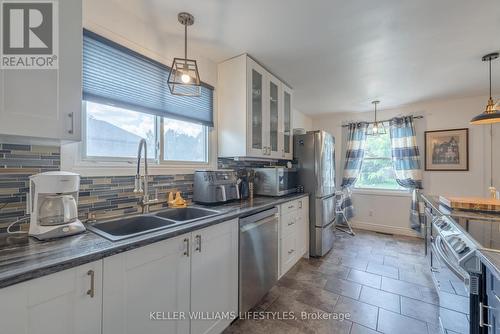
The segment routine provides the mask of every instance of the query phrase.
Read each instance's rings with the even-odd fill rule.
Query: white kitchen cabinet
[[[309,250],[309,201],[308,197],[304,197],[298,200],[297,223],[297,228],[298,244],[297,246],[299,255],[304,256],[308,254]]]
[[[309,241],[309,224],[308,201],[308,196],[303,197],[280,205],[280,277],[290,270],[300,259],[303,256],[307,256]]]
[[[236,219],[192,232],[192,236],[191,281],[191,314],[206,314],[210,316],[217,313],[221,314],[238,311],[238,220]],[[216,334],[220,333],[229,326],[232,320],[228,319],[215,318],[206,320],[191,320],[191,334]]]
[[[1,289],[0,290],[0,324],[2,333],[47,334],[101,334],[102,300],[102,261],[96,261]]]
[[[63,0],[54,2],[58,5],[59,45],[59,69],[0,69],[0,135],[13,135],[75,141],[81,140],[82,62],[82,0]]]
[[[206,334],[219,333],[230,324],[231,319],[221,319],[213,316],[213,312],[238,312],[238,220],[231,220],[173,238],[112,256],[104,259],[103,334],[126,333],[134,334],[139,333]],[[153,314],[154,320],[150,319],[150,312],[162,312]]]
[[[247,55],[243,55],[230,59],[218,65],[218,109],[219,157],[245,157],[275,159],[292,159],[293,155],[291,143],[291,134],[292,90]]]
[[[280,123],[282,127],[281,133],[282,146],[282,158],[289,160],[293,160],[293,144],[292,121],[292,103],[293,93],[291,89],[283,84],[282,89],[282,103],[283,107],[281,108],[282,112],[283,121]]]
[[[190,307],[190,234],[183,235],[115,255],[104,259],[103,334],[128,334],[146,333],[150,334],[159,333],[189,334],[189,319],[161,319],[176,316],[174,312],[183,312],[187,318]],[[150,319],[150,312],[164,312],[154,316],[157,320]]]

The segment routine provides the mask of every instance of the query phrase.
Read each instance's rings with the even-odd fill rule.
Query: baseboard
[[[399,235],[409,236],[416,237],[420,237],[415,231],[410,228],[398,227],[384,225],[366,222],[357,221],[353,219],[351,220],[351,224],[353,228],[378,232]]]

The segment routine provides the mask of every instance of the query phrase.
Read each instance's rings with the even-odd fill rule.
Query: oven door
[[[468,311],[460,316],[461,321],[450,321],[450,317],[446,312],[447,305],[454,305],[459,300],[466,298],[463,294],[460,295],[456,292],[461,288],[468,290],[469,276],[459,265],[448,246],[439,234],[438,235],[433,228],[433,234],[430,252],[430,256],[432,277],[438,294],[440,306],[445,307],[440,309],[439,321],[442,333],[450,333],[445,330],[451,330],[455,332],[465,333],[469,333],[469,324],[467,318]],[[445,314],[440,313],[445,312]]]

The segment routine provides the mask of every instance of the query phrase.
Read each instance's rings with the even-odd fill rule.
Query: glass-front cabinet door
[[[264,156],[267,151],[267,148],[265,132],[265,120],[264,103],[265,87],[265,70],[256,63],[252,59],[248,59],[247,67],[248,93],[248,130],[249,134],[247,140],[247,148],[250,156]]]
[[[283,92],[283,125],[282,140],[283,144],[282,151],[282,158],[290,160],[294,159],[293,158],[293,150],[292,117],[292,90],[288,87],[282,84]]]
[[[269,87],[268,85],[269,93],[269,131],[268,156],[275,158],[281,158],[282,151],[280,147],[280,128],[281,116],[280,109],[281,105],[280,88],[280,82],[273,77],[269,77]]]

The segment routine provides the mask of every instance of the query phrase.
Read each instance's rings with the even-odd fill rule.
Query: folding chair
[[[349,187],[344,190],[340,190],[335,192],[336,199],[335,210],[336,217],[335,228],[340,231],[348,234],[352,236],[356,236],[347,217],[345,211],[346,210],[343,206],[346,195],[345,191],[350,192]],[[339,217],[341,218],[341,222],[339,222]]]

